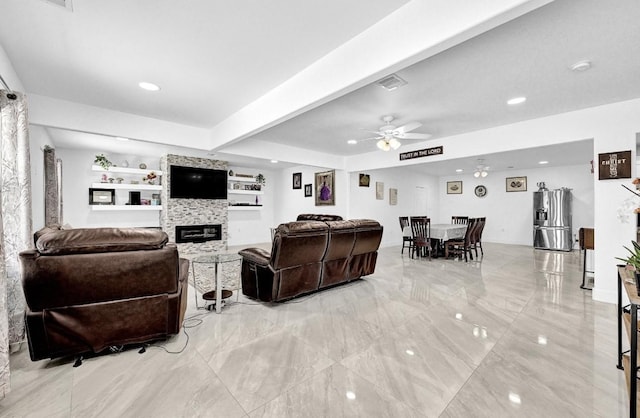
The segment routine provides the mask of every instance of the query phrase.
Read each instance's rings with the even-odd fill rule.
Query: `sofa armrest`
[[[266,267],[269,265],[271,254],[269,251],[259,248],[248,248],[240,251],[237,253],[243,257],[243,261],[247,261],[262,267]]]

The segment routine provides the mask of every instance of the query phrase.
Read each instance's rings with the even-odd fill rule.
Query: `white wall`
[[[108,226],[123,227],[160,226],[159,212],[153,211],[136,212],[132,211],[92,211],[89,202],[88,191],[92,183],[100,181],[101,173],[90,170],[97,152],[89,150],[82,150],[58,148],[56,152],[57,158],[62,158],[64,222],[76,228],[87,227],[104,227]],[[142,161],[151,169],[159,169],[159,157],[145,157],[129,155],[105,154],[110,161],[119,166],[123,166],[126,159],[131,167],[137,167]],[[125,204],[128,200],[128,190],[116,190],[116,204]],[[142,193],[141,198],[151,199],[151,193],[160,193],[148,191]]]
[[[402,236],[399,224],[399,216],[407,216],[426,215],[436,219],[439,215],[438,178],[416,172],[408,168],[393,168],[350,173],[349,180],[351,186],[350,203],[350,214],[349,218],[354,219],[363,218],[376,220],[384,226],[383,238],[381,243],[383,247],[402,244]],[[370,187],[359,187],[359,173],[370,174]],[[394,188],[398,190],[398,196],[397,205],[389,205],[389,188]],[[376,182],[384,182],[384,200],[376,200]],[[426,198],[426,207],[418,208],[424,201],[416,198],[416,193],[422,193]]]
[[[304,184],[314,184],[315,173],[329,170],[324,168],[305,166],[297,166],[276,172],[274,177],[276,185],[275,189],[276,203],[275,201],[274,227],[278,224],[295,220],[299,214],[304,213],[329,214],[339,215],[346,219],[350,218],[349,209],[349,195],[351,188],[348,173],[341,170],[335,170],[335,182],[334,186],[335,206],[315,206],[315,186],[312,186],[313,190],[311,197],[304,197]],[[293,189],[293,173],[302,173],[302,189]]]
[[[470,174],[444,177],[440,178],[440,215],[439,222],[448,223],[453,215],[476,217],[487,217],[487,223],[483,233],[483,241],[501,243],[523,245],[532,245],[533,205],[533,192],[538,190],[536,183],[545,181],[547,189],[555,189],[566,187],[572,189],[573,205],[572,223],[574,236],[576,238],[580,227],[594,227],[594,202],[593,175],[588,161],[584,165],[495,172],[490,171],[486,178],[476,178]],[[506,192],[506,177],[527,176],[527,192]],[[446,182],[463,180],[463,194],[446,194]],[[481,198],[475,197],[474,188],[481,184],[487,188],[487,195]]]
[[[229,246],[246,245],[268,242],[270,241],[270,228],[276,224],[274,220],[276,196],[275,190],[277,187],[278,176],[275,171],[241,167],[235,166],[228,167],[236,174],[247,174],[252,175],[263,174],[266,180],[266,184],[263,188],[264,194],[259,196],[259,202],[263,205],[261,210],[239,211],[229,211],[228,216],[228,242]],[[252,195],[238,195],[228,194],[228,200],[249,201],[256,198]]]

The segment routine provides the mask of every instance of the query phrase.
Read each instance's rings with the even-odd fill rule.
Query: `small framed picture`
[[[384,183],[382,182],[376,182],[376,200],[383,200],[384,198]]]
[[[293,173],[293,189],[301,189],[302,187],[302,173]]]
[[[463,194],[462,181],[450,181],[448,182],[447,183],[447,194]]]
[[[389,204],[392,205],[397,205],[398,194],[398,190],[395,188],[389,188]]]
[[[370,187],[370,175],[360,173],[359,176],[359,187]]]
[[[510,177],[506,178],[506,192],[520,192],[527,191],[527,176],[521,177]]]
[[[115,189],[89,188],[89,205],[115,205]]]
[[[304,193],[305,197],[311,197],[312,195],[312,188],[313,184],[305,184],[304,189]]]

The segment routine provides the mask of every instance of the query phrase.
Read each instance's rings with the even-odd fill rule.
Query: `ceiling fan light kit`
[[[483,178],[487,176],[489,167],[483,164],[484,160],[480,159],[478,159],[479,164],[473,174],[475,178],[479,178],[481,177]]]
[[[407,133],[423,125],[419,122],[415,121],[409,122],[402,126],[398,127],[390,123],[394,120],[393,116],[388,115],[382,117],[382,121],[386,124],[374,132],[377,136],[363,140],[369,140],[373,139],[377,140],[376,145],[382,151],[397,150],[402,144],[398,139],[422,139],[422,140],[430,138],[431,134],[417,133]]]

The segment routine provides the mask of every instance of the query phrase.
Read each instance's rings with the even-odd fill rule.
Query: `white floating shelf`
[[[162,190],[162,185],[137,184],[128,184],[106,183],[92,183],[91,188],[114,189],[118,189],[139,190]]]
[[[249,205],[245,206],[230,206],[228,207],[228,211],[251,211],[262,210],[263,206]]]
[[[261,190],[250,190],[232,189],[228,189],[228,194],[236,194],[255,195],[262,195],[265,193]]]
[[[243,182],[251,183],[255,183],[256,181],[255,177],[244,177],[232,176],[228,176],[228,181]]]
[[[162,206],[160,205],[90,205],[92,211],[162,211]]]
[[[153,169],[144,169],[125,167],[115,167],[113,166],[105,170],[101,166],[97,165],[92,165],[92,170],[102,172],[122,173],[133,174],[142,174],[146,175],[148,173],[152,171],[159,176],[163,174],[163,172],[159,170]]]

